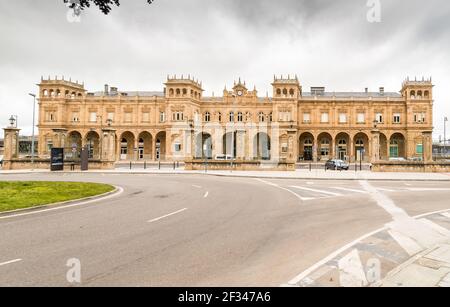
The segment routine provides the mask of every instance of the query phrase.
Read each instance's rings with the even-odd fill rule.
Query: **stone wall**
[[[208,160],[206,164],[204,160],[186,160],[185,163],[185,170],[225,170],[248,171],[295,171],[295,163],[291,162],[269,162],[253,161],[235,160],[232,165],[230,161],[224,161]]]
[[[373,172],[420,172],[437,173],[441,173],[450,172],[450,162],[412,162],[408,161],[402,162],[392,161],[390,162],[377,162],[373,163],[372,168]]]
[[[50,170],[50,159],[35,159],[33,164],[30,159],[13,159],[9,160],[3,161],[3,170],[26,170],[33,169]],[[115,162],[110,162],[102,161],[96,160],[98,161],[89,161],[89,170],[114,169]],[[72,170],[72,163],[76,170],[80,170],[80,163],[76,162],[64,161],[64,170]]]

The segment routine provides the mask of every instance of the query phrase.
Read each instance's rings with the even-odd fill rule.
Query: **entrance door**
[[[304,160],[307,161],[312,161],[313,159],[313,147],[311,146],[305,146],[304,149]]]
[[[341,160],[345,161],[346,159],[347,153],[346,149],[340,148],[339,149],[338,156],[339,160]]]
[[[391,145],[390,148],[390,157],[393,158],[398,158],[399,154],[398,150],[398,146],[394,145]]]

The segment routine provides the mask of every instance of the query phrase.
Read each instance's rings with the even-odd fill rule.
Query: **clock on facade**
[[[237,92],[238,96],[242,96],[243,94],[243,92],[244,91],[240,90]]]

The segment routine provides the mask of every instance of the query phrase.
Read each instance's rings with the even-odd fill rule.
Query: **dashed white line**
[[[180,213],[185,211],[189,209],[188,208],[184,208],[184,209],[179,210],[175,212],[162,216],[148,221],[148,223],[152,223],[163,219]]]
[[[13,259],[15,260],[11,260],[6,262],[0,263],[0,266],[4,266],[10,264],[16,263],[22,261],[22,259]]]
[[[448,188],[407,188],[408,191],[418,192],[425,191],[423,192],[430,191],[450,191],[450,189]]]
[[[209,192],[207,192],[204,194],[204,198],[207,198],[209,194]]]
[[[342,196],[342,194],[328,191],[316,189],[309,188],[297,186],[291,186],[291,188],[299,189],[307,191],[315,192],[319,193],[324,194],[335,196]]]

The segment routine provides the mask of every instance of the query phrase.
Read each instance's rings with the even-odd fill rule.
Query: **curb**
[[[115,194],[121,190],[118,186],[114,186],[115,189],[109,192],[104,193],[99,195],[91,196],[83,198],[55,203],[36,206],[28,208],[19,209],[1,212],[0,213],[0,218],[7,217],[19,213],[26,213],[30,212],[37,211],[48,208],[63,207],[87,201],[92,201],[101,200],[101,199]]]

